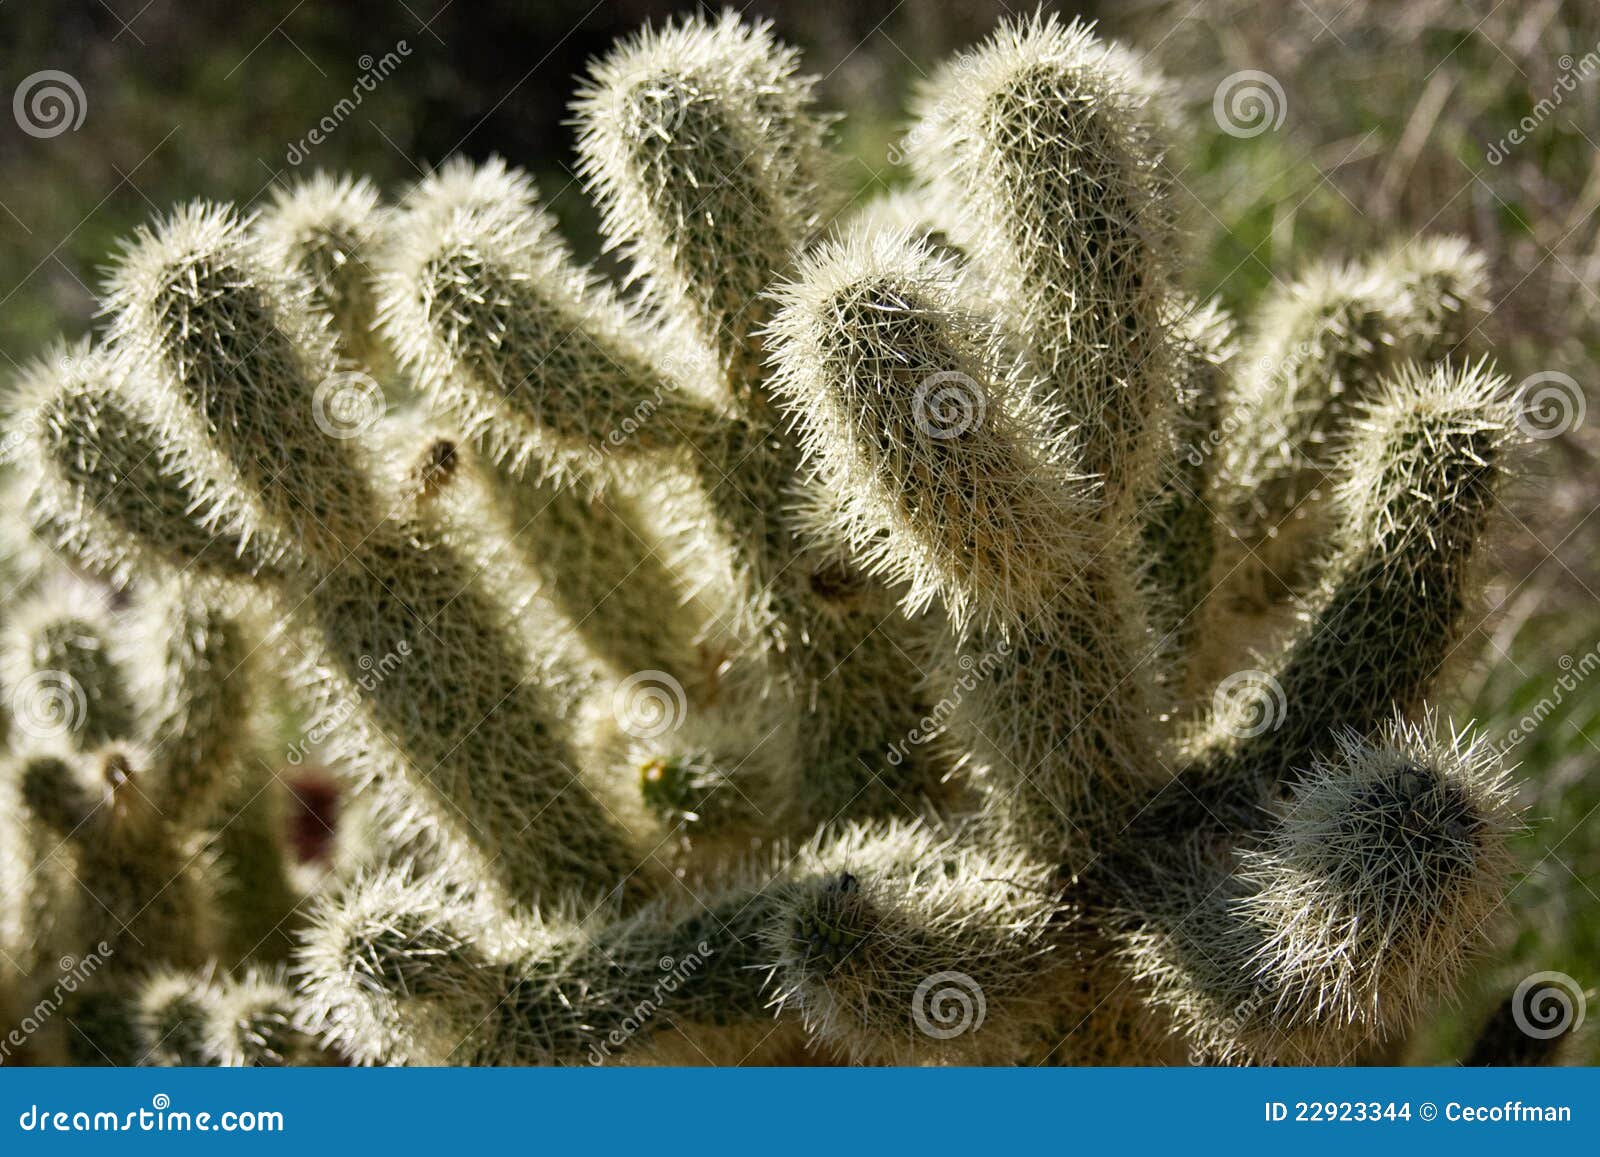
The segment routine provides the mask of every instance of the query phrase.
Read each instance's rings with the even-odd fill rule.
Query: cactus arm
[[[312,1017],[341,1051],[360,1063],[455,1064],[598,1064],[654,1058],[663,1050],[684,1049],[688,1058],[703,1063],[708,1049],[727,1064],[741,1060],[775,1028],[766,1006],[759,930],[770,917],[779,885],[730,883],[722,894],[688,912],[680,904],[657,901],[621,919],[598,912],[582,923],[559,917],[488,925],[436,877],[397,867],[374,872],[319,904],[301,959]]]
[[[0,686],[5,687],[17,738],[59,739],[83,750],[136,735],[138,724],[138,699],[117,640],[122,627],[105,607],[83,597],[82,591],[63,588],[44,591],[14,608],[0,638]]]
[[[1155,437],[1170,408],[1166,348],[1159,321],[1165,280],[1160,258],[1171,229],[1158,172],[1161,134],[1153,108],[1160,85],[1120,48],[1097,40],[1086,26],[1040,15],[1005,26],[978,49],[957,57],[931,77],[918,95],[918,122],[910,134],[912,170],[957,214],[973,221],[974,262],[994,284],[994,298],[1007,303],[1065,415],[1080,426],[1083,469],[1103,480],[1106,504],[1124,518],[1154,467]]]
[[[499,605],[490,600],[460,556],[419,534],[374,536],[350,562],[326,574],[308,611],[308,657],[328,656],[336,667],[302,666],[297,681],[314,695],[320,732],[357,773],[394,797],[398,810],[476,851],[481,871],[511,895],[531,901],[579,893],[597,897],[625,884],[645,859],[631,847],[619,816],[627,813],[620,800],[606,801],[607,782],[587,777],[567,724],[555,715],[540,678]],[[360,719],[350,718],[352,703],[361,706]]]
[[[152,377],[139,383],[182,409],[235,472],[253,518],[241,531],[267,530],[318,560],[338,560],[373,529],[373,503],[352,448],[335,427],[340,385],[331,332],[306,306],[304,293],[268,266],[243,221],[230,207],[196,202],[177,211],[153,230],[141,230],[112,271],[105,302],[112,315],[110,341],[139,360]]]
[[[107,943],[120,972],[165,962],[182,967],[199,966],[214,950],[217,928],[205,871],[205,855],[190,833],[174,826],[154,808],[146,787],[159,782],[160,771],[152,766],[147,753],[133,743],[119,742],[91,754],[31,757],[20,770],[22,799],[34,820],[49,829],[72,859],[71,871],[81,893],[75,903],[74,935],[83,944]]]
[[[795,73],[795,52],[777,43],[766,26],[746,27],[731,18],[691,18],[623,45],[594,67],[576,105],[581,168],[602,212],[602,233],[630,260],[645,302],[662,319],[665,336],[708,362],[718,397],[735,415],[721,437],[704,441],[687,460],[703,507],[688,536],[727,578],[730,631],[739,642],[728,703],[776,690],[813,724],[800,729],[798,800],[783,812],[785,833],[846,815],[903,814],[942,778],[942,760],[892,761],[885,755],[924,715],[915,645],[894,614],[893,599],[838,551],[806,539],[795,510],[817,497],[801,480],[800,450],[772,397],[763,330],[775,304],[763,292],[788,270],[794,255],[822,229],[832,198],[811,81]]]
[[[379,268],[379,311],[383,333],[438,416],[449,419],[514,474],[586,479],[603,453],[640,454],[704,440],[722,423],[678,376],[658,369],[647,323],[571,259],[526,177],[494,162],[475,169],[463,164],[449,164],[414,189],[397,212]]]
[[[250,642],[234,615],[178,584],[164,598],[157,596],[146,609],[142,699],[149,707],[146,735],[153,759],[160,763],[163,773],[153,794],[155,806],[171,822],[185,828],[199,827],[214,816],[238,774],[249,747],[253,694]]]
[[[858,235],[811,254],[782,295],[772,333],[775,392],[800,430],[806,460],[837,505],[834,524],[812,527],[813,537],[830,536],[887,585],[904,584],[903,608],[914,616],[937,599],[959,632],[971,626],[1013,628],[1039,613],[1085,563],[1088,502],[1083,481],[1053,467],[1049,455],[1040,453],[1022,367],[1007,359],[998,335],[962,304],[953,268],[897,234]]]
[[[1491,744],[1470,734],[1442,735],[1431,717],[1418,726],[1394,719],[1370,739],[1347,730],[1303,772],[1287,800],[1275,807],[1265,829],[1241,840],[1230,852],[1195,840],[1176,850],[1151,850],[1143,870],[1131,870],[1120,879],[1123,913],[1113,921],[1124,962],[1160,1008],[1213,1060],[1300,1064],[1347,1064],[1359,1050],[1397,1035],[1460,976],[1467,954],[1488,942],[1489,922],[1508,881],[1507,834],[1514,822],[1505,777]]]
[[[1203,304],[1191,301],[1173,304],[1177,316],[1167,323],[1172,336],[1178,401],[1156,491],[1144,500],[1138,555],[1145,567],[1145,584],[1150,594],[1152,628],[1162,637],[1172,664],[1182,667],[1198,629],[1199,611],[1210,591],[1216,540],[1215,516],[1210,505],[1210,480],[1222,435],[1219,413],[1235,353],[1233,322],[1215,301]],[[1181,669],[1165,679],[1173,689],[1181,688]]]
[[[19,422],[26,439],[22,463],[27,476],[29,516],[37,533],[66,555],[122,586],[138,571],[163,570],[173,565],[199,573],[241,577],[270,570],[281,551],[270,536],[240,534],[241,510],[225,501],[222,489],[208,482],[221,465],[191,452],[193,444],[170,425],[175,416],[151,413],[134,383],[142,371],[86,342],[59,348],[23,375]]]
[[[1314,580],[1318,554],[1331,530],[1331,487],[1341,451],[1363,409],[1380,392],[1383,380],[1411,360],[1426,367],[1458,350],[1486,310],[1484,259],[1457,239],[1420,240],[1360,266],[1321,265],[1273,293],[1262,306],[1257,330],[1243,356],[1238,392],[1229,402],[1225,421],[1230,431],[1218,468],[1215,501],[1223,519],[1220,549],[1225,579],[1216,597],[1222,606],[1237,602],[1249,614]]]
[[[393,376],[389,349],[377,334],[374,258],[385,228],[384,211],[380,208],[377,190],[366,178],[333,177],[320,172],[291,186],[275,188],[271,204],[255,221],[253,230],[271,264],[308,283],[312,307],[330,317],[341,356],[387,383]]]
[[[687,462],[707,503],[714,549],[727,552],[743,623],[765,642],[784,648],[811,629],[814,612],[803,583],[811,566],[783,513],[795,479],[798,449],[783,433],[767,392],[760,333],[772,305],[763,293],[820,225],[819,202],[824,185],[821,121],[814,108],[810,80],[795,75],[796,53],[773,39],[768,26],[745,26],[730,15],[714,21],[695,16],[620,45],[594,68],[576,103],[581,171],[601,211],[603,236],[630,260],[646,301],[663,320],[665,338],[707,362],[718,394],[735,414],[720,437],[704,440]]]
[[[775,1004],[802,1017],[814,1039],[855,1062],[902,1064],[944,1060],[1015,1059],[1036,1036],[1051,1007],[1044,999],[1055,962],[1045,933],[1056,908],[1050,874],[1020,854],[998,856],[909,824],[880,829],[852,828],[833,843],[811,847],[768,933],[775,970]]]
[[[1457,642],[1471,586],[1470,562],[1488,524],[1505,471],[1505,452],[1513,433],[1505,380],[1481,362],[1474,366],[1402,370],[1365,409],[1338,468],[1342,527],[1307,618],[1264,668],[1269,678],[1246,680],[1235,693],[1218,690],[1212,714],[1201,724],[1193,750],[1198,779],[1220,777],[1238,786],[1275,782],[1304,767],[1333,731],[1349,727],[1366,734],[1393,708],[1414,712]]]
[[[648,299],[715,353],[733,394],[758,406],[763,369],[758,335],[768,308],[761,294],[819,227],[827,196],[821,119],[814,108],[810,79],[795,75],[797,53],[775,41],[767,25],[745,25],[729,13],[714,22],[694,16],[620,45],[593,69],[574,106],[579,130],[580,168],[600,208],[607,241],[630,257]]]
[[[1087,855],[1088,812],[1114,812],[1140,779],[1151,784],[1160,772],[1141,721],[1135,591],[1120,573],[1117,550],[1095,535],[1103,508],[1074,473],[1056,465],[1068,452],[1051,446],[1052,418],[1007,365],[992,333],[961,302],[950,267],[901,237],[883,235],[822,246],[786,295],[775,325],[776,389],[789,407],[837,521],[812,532],[830,534],[889,579],[905,584],[910,611],[937,597],[956,637],[935,650],[934,672],[953,739],[977,757],[975,772],[1006,835],[1044,855]]]

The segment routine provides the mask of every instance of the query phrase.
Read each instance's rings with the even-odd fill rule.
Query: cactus
[[[218,607],[254,601],[275,624],[263,640],[355,798],[337,868],[323,872],[288,976],[217,960],[198,910],[158,943],[145,975],[95,995],[104,1053],[158,1063],[746,1063],[1341,1062],[1397,1040],[1449,992],[1507,887],[1511,793],[1491,745],[1428,706],[1474,596],[1475,561],[1512,455],[1516,414],[1501,376],[1466,348],[1482,306],[1482,260],[1455,240],[1418,242],[1359,266],[1327,266],[1269,300],[1252,327],[1186,295],[1165,159],[1166,85],[1083,24],[1019,20],[931,76],[916,100],[912,188],[844,215],[811,82],[765,25],[690,17],[626,42],[595,66],[575,105],[581,170],[632,288],[613,288],[565,247],[529,178],[501,162],[450,161],[387,206],[367,182],[320,176],[280,193],[259,218],[203,202],[176,211],[123,249],[106,289],[107,332],[24,379],[34,531],[81,567],[160,585],[182,571]],[[116,753],[28,752],[12,784],[44,828],[72,831],[91,806],[82,769],[144,767],[183,784],[182,808],[150,826],[170,848],[226,798],[202,772],[235,757],[225,707],[187,681],[152,696]],[[43,638],[83,680],[101,677],[82,627]],[[221,619],[164,651],[167,668],[197,673]],[[108,692],[94,716],[128,714]]]
[[[13,611],[0,668],[14,718],[4,770],[7,800],[8,951],[18,949],[35,964],[17,996],[24,1008],[51,989],[50,1006],[68,1008],[36,1045],[42,1056],[65,1054],[81,1063],[130,1063],[142,1054],[133,1051],[135,994],[159,969],[213,967],[230,926],[255,914],[261,898],[248,893],[220,903],[213,882],[219,867],[217,831],[230,823],[222,803],[248,781],[250,657],[239,622],[181,582],[149,591],[117,610],[84,591],[52,578]],[[83,1028],[96,1023],[107,1026],[98,1036]]]

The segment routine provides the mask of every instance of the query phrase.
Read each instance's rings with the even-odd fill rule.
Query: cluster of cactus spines
[[[776,860],[749,865],[690,903],[668,895],[618,918],[578,920],[567,914],[487,925],[469,900],[403,869],[369,874],[348,886],[339,903],[322,909],[304,957],[312,1008],[345,1054],[369,1063],[488,1064],[641,1062],[736,1063],[791,1043],[799,1026],[826,1055],[881,1064],[928,1058],[931,1049],[950,1059],[1006,1058],[1018,1038],[998,1029],[969,1040],[956,1016],[986,1020],[986,1001],[996,1001],[997,1026],[1013,1019],[1024,1033],[1033,1024],[1027,999],[1051,961],[1044,933],[1054,906],[1048,872],[1015,856],[1003,861],[918,825],[891,824],[884,828],[854,827]],[[931,977],[963,986],[960,994],[923,983]],[[772,1008],[795,1011],[796,1024],[773,1020]]]
[[[315,1043],[295,1025],[299,1001],[283,974],[251,967],[235,975],[215,975],[209,971],[156,970],[148,977],[128,1009],[128,1026],[119,1036],[130,1046],[123,1057],[107,1057],[112,1063],[196,1067],[275,1067],[323,1063]]]
[[[292,546],[271,577],[283,611],[278,638],[322,717],[336,720],[329,738],[370,777],[393,780],[395,809],[477,847],[486,870],[511,894],[527,899],[551,887],[583,891],[602,878],[620,878],[636,865],[610,812],[580,780],[564,726],[548,708],[506,626],[507,614],[475,588],[470,563],[404,511],[384,510],[373,469],[344,429],[327,425],[328,403],[317,392],[341,381],[328,319],[285,275],[267,268],[267,249],[224,207],[191,206],[138,239],[112,275],[110,342],[140,366],[130,381],[166,397],[177,418],[162,431],[221,468],[247,538],[259,533]],[[426,661],[406,661],[413,647]]]
[[[231,865],[218,851],[217,829],[229,824],[222,801],[250,783],[245,757],[251,740],[250,647],[236,619],[181,583],[148,587],[128,605],[115,610],[83,586],[50,576],[29,599],[11,609],[0,675],[14,717],[5,764],[7,910],[27,912],[20,925],[6,927],[7,954],[21,945],[36,965],[4,1003],[8,1014],[26,1015],[43,998],[62,1019],[38,1026],[31,1056],[91,1063],[133,1063],[145,1058],[133,1028],[136,1007],[162,969],[216,967],[231,926],[262,900],[245,892],[221,902],[216,881]]]
[[[802,263],[795,281],[779,293],[780,310],[772,328],[778,392],[803,433],[803,447],[824,489],[816,535],[836,535],[878,574],[906,589],[904,608],[913,615],[937,598],[955,642],[932,660],[935,687],[953,704],[948,729],[967,755],[1008,840],[1064,861],[1091,857],[1085,816],[1162,781],[1137,704],[1142,640],[1104,617],[1102,600],[1130,597],[1132,584],[1110,570],[1099,519],[1104,510],[1054,426],[1063,425],[1009,356],[995,325],[971,314],[950,266],[900,234],[828,242]],[[969,695],[958,689],[975,672]]]
[[[1165,422],[1172,402],[1166,341],[1159,320],[1170,282],[1163,265],[1170,252],[1171,214],[1162,195],[1160,85],[1121,47],[1098,40],[1088,27],[1041,16],[1009,26],[980,48],[958,57],[931,76],[918,93],[919,130],[910,134],[912,168],[946,206],[950,218],[976,221],[970,232],[972,259],[1023,335],[1062,412],[1078,425],[1082,469],[1100,479],[1106,505],[1124,515],[1154,467],[1152,430]]]
[[[1121,946],[1131,973],[1150,987],[1155,1005],[1166,1009],[1203,1055],[1219,1060],[1313,1064],[1346,1063],[1411,1024],[1441,984],[1447,986],[1462,969],[1462,952],[1501,902],[1511,869],[1504,842],[1512,817],[1504,774],[1491,744],[1482,735],[1442,734],[1435,718],[1413,724],[1397,718],[1371,736],[1344,731],[1273,810],[1265,829],[1233,848],[1191,846],[1187,862],[1157,870],[1172,873],[1163,911],[1148,905],[1148,891],[1126,896],[1131,915]]]
[[[1240,354],[1241,370],[1224,419],[1239,432],[1227,441],[1212,500],[1235,533],[1223,543],[1216,601],[1223,610],[1254,615],[1303,587],[1315,569],[1314,545],[1326,533],[1333,465],[1357,416],[1391,373],[1410,362],[1427,364],[1451,357],[1463,358],[1487,307],[1484,260],[1457,238],[1414,241],[1361,265],[1324,263],[1270,292],[1261,309],[1261,321],[1249,347]]]
[[[1456,241],[1418,241],[1368,263],[1310,275],[1244,327],[1186,292],[1163,156],[1164,84],[1084,25],[1026,18],[944,67],[923,87],[909,140],[916,185],[843,216],[812,85],[769,28],[693,16],[626,43],[596,65],[576,104],[581,167],[630,282],[619,290],[576,262],[526,176],[500,162],[449,161],[388,207],[366,182],[320,176],[280,192],[260,217],[193,205],[136,238],[111,276],[106,339],[61,351],[25,381],[31,521],[71,561],[119,581],[193,581],[205,594],[163,655],[177,678],[111,753],[31,751],[0,786],[58,829],[77,823],[85,767],[159,785],[166,746],[187,799],[150,827],[171,842],[237,797],[209,790],[201,768],[237,758],[226,709],[202,696],[230,607],[249,598],[277,619],[265,649],[288,670],[313,732],[354,791],[288,976],[218,962],[191,927],[154,946],[147,982],[97,995],[81,1022],[105,1027],[102,1054],[199,1063],[389,1063],[1110,1062],[1349,1060],[1406,1033],[1485,940],[1505,884],[1509,794],[1492,748],[1431,715],[1427,697],[1467,627],[1473,574],[1516,424],[1503,377],[1460,356],[1484,307],[1482,261]],[[69,629],[53,645],[92,682],[95,650]],[[371,413],[352,425],[328,406],[351,381]],[[1252,670],[1213,669],[1249,644]]]

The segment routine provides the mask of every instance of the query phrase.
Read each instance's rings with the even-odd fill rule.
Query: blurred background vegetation
[[[1600,962],[1600,671],[1582,680],[1600,654],[1600,411],[1593,393],[1600,350],[1600,70],[1600,7],[1591,0],[1294,0],[1132,0],[1051,6],[1092,18],[1168,74],[1189,114],[1170,161],[1192,245],[1183,262],[1189,288],[1244,312],[1268,285],[1316,257],[1357,256],[1376,244],[1424,231],[1461,233],[1489,255],[1495,286],[1486,337],[1514,382],[1543,371],[1567,374],[1589,394],[1590,415],[1530,454],[1528,483],[1507,503],[1485,618],[1461,649],[1453,713],[1480,720],[1501,740],[1515,728],[1531,823],[1522,843],[1530,871],[1508,901],[1516,934],[1454,1014],[1413,1043],[1413,1060],[1455,1058],[1494,1005],[1530,972],[1556,968],[1594,986]],[[575,177],[567,107],[575,75],[618,36],[691,5],[632,0],[595,3],[498,0],[271,0],[245,5],[163,0],[0,1],[0,90],[8,102],[25,78],[45,68],[69,73],[85,93],[82,126],[46,140],[21,132],[13,116],[0,116],[0,376],[9,374],[58,332],[78,333],[93,325],[98,271],[122,234],[177,202],[198,196],[254,204],[275,184],[319,168],[360,172],[393,190],[451,154],[500,155],[531,170],[580,251],[597,259],[593,215]],[[824,102],[850,115],[837,127],[850,181],[863,197],[905,179],[895,146],[909,89],[941,57],[984,36],[1011,7],[999,0],[755,0],[741,10],[771,18],[820,77]],[[1244,69],[1268,74],[1282,90],[1282,124],[1247,138],[1221,131],[1211,104],[1221,82]],[[348,115],[334,111],[389,53],[392,64]],[[1600,1063],[1600,1032],[1588,1032],[1573,1058]],[[336,121],[321,143],[306,145],[309,132],[326,116]],[[1528,117],[1522,144],[1502,143]]]

